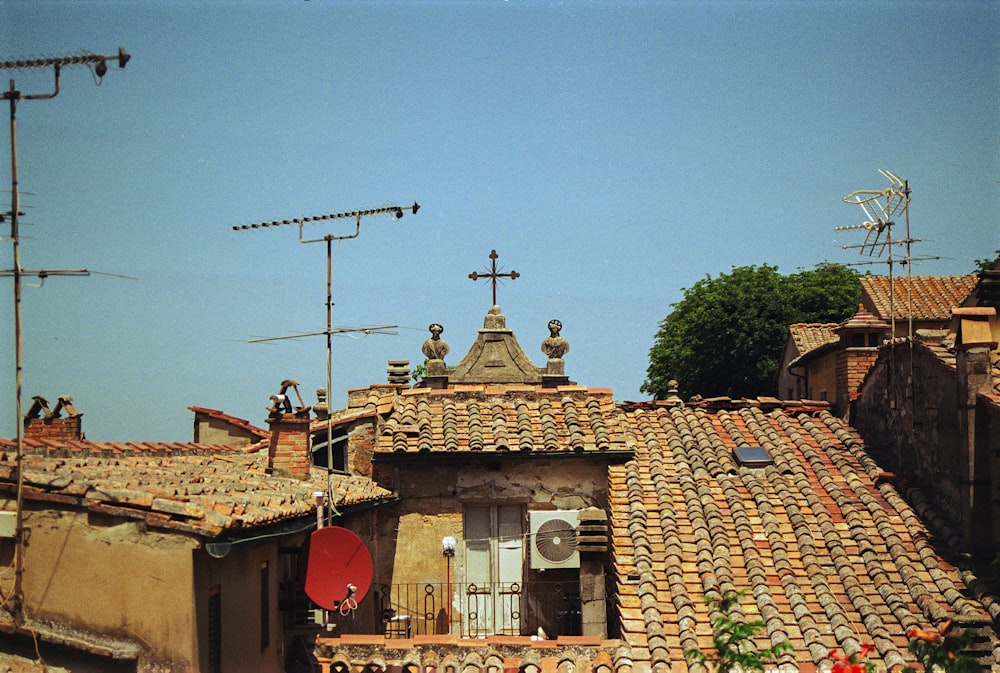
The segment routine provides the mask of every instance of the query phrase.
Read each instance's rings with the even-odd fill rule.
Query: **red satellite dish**
[[[318,529],[312,533],[300,552],[299,559],[299,577],[308,596],[318,606],[330,610],[338,610],[348,598],[356,604],[363,599],[371,587],[373,576],[373,565],[371,555],[363,542],[356,534],[342,527],[331,526]]]

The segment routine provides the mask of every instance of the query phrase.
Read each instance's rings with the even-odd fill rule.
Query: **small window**
[[[208,601],[208,669],[210,673],[221,673],[222,651],[222,618],[221,585],[215,585],[209,590]]]
[[[866,343],[865,334],[861,333],[855,333],[851,335],[851,347],[864,347]]]
[[[752,468],[761,468],[773,464],[773,460],[764,448],[759,446],[742,446],[733,448],[733,455],[737,462],[742,466]]]

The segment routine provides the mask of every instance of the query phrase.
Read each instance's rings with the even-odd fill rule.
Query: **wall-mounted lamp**
[[[451,574],[450,564],[452,559],[455,555],[457,543],[455,536],[446,536],[442,538],[442,553],[446,559],[447,573],[447,591],[446,595],[447,633],[451,633],[451,605],[452,601]]]

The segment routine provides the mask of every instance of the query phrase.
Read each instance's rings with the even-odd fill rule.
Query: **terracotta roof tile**
[[[909,317],[912,308],[912,317],[916,320],[948,321],[951,317],[951,308],[960,305],[974,291],[978,278],[975,274],[966,276],[929,276],[893,277],[890,291],[890,278],[886,276],[864,276],[860,278],[865,304],[876,316],[887,320],[893,317],[897,319]]]
[[[443,390],[419,388],[406,391],[395,399],[394,408],[384,418],[377,441],[376,454],[454,451],[487,452],[540,452],[547,451],[598,452],[626,450],[620,416],[610,391],[589,389],[581,386],[564,386],[555,389],[524,385],[506,386],[492,385],[458,386]]]
[[[709,645],[716,613],[705,600],[745,589],[737,614],[765,622],[757,646],[789,642],[795,650],[780,662],[808,668],[829,664],[828,651],[837,648],[853,654],[865,643],[875,644],[875,662],[890,667],[914,663],[906,647],[905,631],[915,626],[936,625],[949,618],[981,630],[987,651],[1000,645],[986,601],[973,598],[967,583],[975,578],[960,573],[939,555],[922,520],[890,484],[875,481],[881,470],[866,453],[855,431],[827,411],[805,411],[792,405],[768,410],[752,404],[726,409],[715,403],[704,408],[633,404],[627,411],[626,434],[636,449],[634,460],[610,467],[611,526],[622,632],[636,662],[655,670],[687,670],[686,650]],[[736,446],[762,446],[775,462],[764,468],[739,467],[731,452]]]
[[[633,665],[627,645],[621,641],[588,638],[549,640],[537,640],[526,637],[494,636],[483,639],[460,639],[450,636],[435,639],[419,638],[394,640],[381,637],[361,637],[345,634],[336,638],[317,638],[314,649],[318,662],[332,671],[370,670],[375,671],[405,670],[422,671],[461,671],[465,673],[493,673],[499,671],[517,671],[527,673],[556,673],[562,671],[577,673],[631,673]]]
[[[52,502],[144,520],[150,525],[214,538],[227,530],[252,528],[311,515],[315,507],[312,492],[326,489],[326,471],[314,470],[309,482],[280,478],[266,473],[267,451],[264,443],[245,448],[217,445],[154,443],[59,442],[51,440],[24,440],[24,477],[27,499]],[[338,507],[389,498],[392,494],[361,476],[333,475]],[[11,492],[16,488],[15,458],[16,440],[0,438],[0,491]]]
[[[838,342],[839,338],[833,331],[837,324],[833,323],[796,323],[789,326],[790,335],[799,355],[803,354],[825,345]]]

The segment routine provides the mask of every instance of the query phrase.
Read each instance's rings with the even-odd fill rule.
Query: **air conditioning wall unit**
[[[529,511],[530,550],[530,568],[539,570],[563,568],[580,568],[580,557],[577,547],[578,540],[577,529],[579,520],[577,510],[557,510],[553,511]]]

